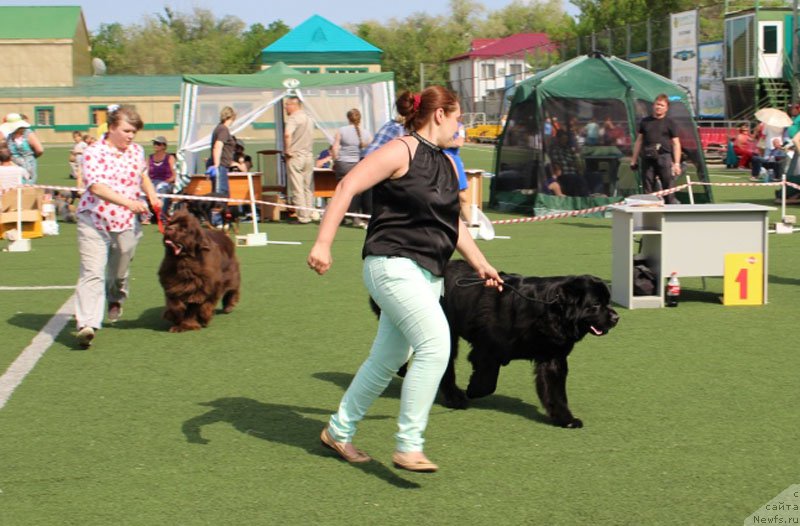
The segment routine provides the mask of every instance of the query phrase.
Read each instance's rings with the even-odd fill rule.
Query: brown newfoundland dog
[[[166,298],[166,308],[163,317],[172,323],[169,332],[180,332],[199,329],[208,325],[221,298],[224,313],[230,313],[239,300],[240,272],[233,242],[225,232],[202,228],[197,218],[186,210],[179,210],[170,217],[164,229],[165,254],[158,273]]]
[[[610,293],[603,281],[592,275],[553,277],[525,277],[515,274],[502,274],[505,284],[503,292],[485,287],[473,269],[465,261],[450,261],[445,272],[445,291],[442,302],[450,326],[452,342],[450,360],[440,385],[444,406],[464,410],[468,399],[483,397],[494,393],[501,367],[516,359],[533,361],[535,370],[535,386],[542,405],[554,425],[570,428],[582,428],[582,421],[574,416],[568,406],[566,387],[568,368],[567,359],[575,344],[586,335],[603,336],[618,323],[619,316],[610,305]],[[454,361],[457,356],[459,336],[470,343],[472,350],[468,356],[473,371],[465,394],[456,384]]]

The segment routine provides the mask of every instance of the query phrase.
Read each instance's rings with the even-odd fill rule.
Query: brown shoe
[[[347,448],[348,443],[335,441],[333,437],[329,433],[327,427],[322,430],[320,437],[322,445],[336,452],[341,458],[350,463],[362,463],[371,461],[372,459],[369,455],[364,452],[353,447],[351,452]]]
[[[437,464],[433,463],[421,452],[399,452],[395,451],[392,456],[392,459],[395,467],[414,472],[436,472],[439,468]]]

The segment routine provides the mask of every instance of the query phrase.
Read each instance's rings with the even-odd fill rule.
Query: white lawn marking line
[[[75,298],[73,293],[37,335],[33,338],[31,342],[0,377],[0,410],[4,407],[14,391],[22,382],[25,377],[32,371],[38,361],[52,344],[57,336],[70,320],[72,315]]]
[[[739,174],[721,174],[715,175],[712,177],[716,178],[737,179],[741,178],[744,174],[740,172]],[[744,181],[742,182],[746,182],[748,181]],[[749,173],[748,176],[749,178]]]
[[[65,290],[74,289],[76,285],[54,285],[50,286],[0,286],[0,291],[24,291],[47,290]]]

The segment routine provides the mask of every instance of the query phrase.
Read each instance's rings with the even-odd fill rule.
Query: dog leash
[[[506,282],[504,282],[502,286],[509,289],[514,293],[527,301],[545,304],[559,304],[560,295],[556,295],[554,299],[550,300],[543,300],[525,295],[520,290]],[[466,278],[460,278],[456,280],[456,286],[461,287],[465,287],[484,284],[486,280],[478,277],[474,278],[464,277]],[[500,276],[508,276],[502,274]]]
[[[153,206],[154,211],[156,216],[157,224],[159,232],[163,235],[164,233],[164,227],[161,215],[161,207],[157,206]]]

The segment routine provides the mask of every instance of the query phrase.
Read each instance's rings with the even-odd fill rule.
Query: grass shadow
[[[777,276],[771,273],[768,277],[769,284],[792,285],[800,285],[800,279],[781,276]]]
[[[43,314],[37,313],[16,313],[7,320],[9,324],[37,333],[41,331],[53,317],[55,315],[47,313]],[[75,334],[74,317],[70,316],[70,319],[64,327],[54,339],[54,342],[59,344],[71,350],[80,351],[86,350],[78,344]]]
[[[482,398],[469,400],[469,408],[480,410],[492,410],[529,419],[540,423],[551,424],[549,418],[540,412],[537,406],[527,403],[520,399],[496,394]],[[314,378],[329,382],[340,387],[343,391],[346,390],[353,378],[352,374],[337,372],[320,372],[312,374]],[[402,386],[402,379],[398,377],[393,380],[381,396],[399,399]],[[437,396],[437,402],[442,405],[440,400]]]
[[[331,371],[329,372],[321,372],[313,373],[311,377],[330,383],[339,387],[343,392],[347,390],[354,376],[354,374]],[[382,394],[381,397],[394,398],[399,399],[401,394],[402,384],[402,378],[398,376],[392,379],[390,383]]]
[[[611,224],[584,223],[566,222],[562,222],[564,223],[560,223],[560,226],[566,226],[585,229],[603,229],[608,230],[612,228]]]
[[[324,420],[306,417],[305,414],[321,415],[328,416],[330,411],[317,408],[265,403],[242,397],[233,397],[198,403],[209,408],[205,413],[184,421],[181,430],[190,444],[208,444],[209,440],[202,437],[202,427],[220,422],[228,423],[238,431],[268,441],[283,444],[299,448],[311,455],[341,460],[322,446],[318,437],[325,424]],[[352,466],[395,486],[404,489],[420,488],[419,484],[402,478],[380,462],[373,461]]]
[[[680,295],[680,302],[695,302],[700,303],[721,304],[722,293],[718,291],[714,291],[691,289],[682,289]]]
[[[519,398],[493,394],[486,397],[478,399],[471,399],[469,402],[469,409],[480,410],[488,410],[500,412],[528,419],[542,424],[551,425],[553,424],[545,414],[541,413],[538,407],[532,404],[526,402]]]
[[[162,318],[162,314],[164,310],[163,306],[153,307],[144,310],[136,319],[127,319],[124,317],[112,325],[109,326],[122,329],[148,329],[159,332],[167,332],[171,324]]]
[[[15,326],[29,330],[36,333],[43,329],[49,321],[55,315],[51,313],[41,313],[18,312],[13,315],[8,319],[8,323]]]

